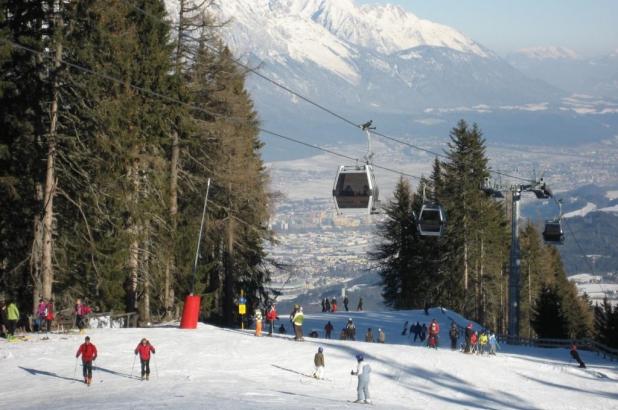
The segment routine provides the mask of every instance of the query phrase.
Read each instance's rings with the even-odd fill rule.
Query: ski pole
[[[153,360],[154,358],[153,363],[155,368],[155,372],[158,380],[159,377],[158,370],[158,368],[156,362],[156,357],[153,353]]]
[[[132,365],[131,372],[130,376],[133,377],[134,367],[137,355],[136,353],[134,356],[133,364]]]
[[[76,357],[75,361],[74,374],[73,378],[76,378],[76,373],[78,362],[78,358]]]

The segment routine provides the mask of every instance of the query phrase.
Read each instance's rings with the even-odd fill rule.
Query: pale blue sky
[[[369,4],[386,3],[397,4],[420,17],[451,26],[461,31],[479,43],[499,53],[504,54],[522,48],[538,46],[561,46],[570,48],[585,56],[605,54],[618,48],[618,0],[454,0],[354,0],[358,4]]]

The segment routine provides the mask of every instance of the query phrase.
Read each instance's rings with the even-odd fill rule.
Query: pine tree
[[[493,328],[498,327],[499,307],[500,272],[506,256],[507,232],[502,206],[486,197],[480,189],[489,172],[482,133],[476,124],[470,127],[462,119],[451,132],[449,145],[448,158],[443,164],[442,191],[443,205],[449,214],[448,234],[445,240],[445,264],[443,270],[451,276],[444,282],[449,288],[446,293],[450,302],[449,306]]]
[[[568,337],[568,326],[567,321],[562,312],[561,299],[558,293],[556,286],[546,285],[542,289],[533,313],[532,324],[535,331],[540,338],[550,338],[563,339]]]
[[[377,231],[382,240],[370,255],[370,259],[377,263],[382,280],[383,291],[382,295],[386,304],[396,308],[402,308],[413,307],[410,298],[413,292],[412,285],[412,277],[415,273],[412,269],[413,248],[416,241],[416,227],[413,214],[413,195],[409,182],[400,177],[393,193],[393,198],[383,207],[386,215],[384,222],[378,225]]]

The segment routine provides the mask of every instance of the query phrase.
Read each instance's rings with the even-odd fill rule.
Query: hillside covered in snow
[[[21,409],[162,409],[166,408],[185,409],[323,409],[356,408],[356,378],[349,373],[356,365],[355,354],[362,352],[373,369],[370,390],[376,408],[385,409],[600,409],[618,409],[618,372],[616,365],[586,352],[581,353],[589,369],[578,369],[564,349],[546,349],[503,346],[496,357],[469,355],[446,349],[447,333],[451,318],[465,325],[465,320],[451,312],[432,309],[427,317],[422,311],[364,312],[308,315],[304,328],[306,334],[313,328],[322,329],[327,320],[333,321],[336,334],[350,316],[356,323],[358,340],[370,326],[375,332],[379,326],[386,331],[386,344],[304,338],[306,342],[293,342],[288,335],[257,338],[249,331],[233,330],[201,325],[195,330],[180,330],[174,325],[145,329],[93,329],[88,333],[99,350],[99,357],[95,363],[93,384],[89,388],[80,381],[81,370],[73,356],[84,337],[76,334],[51,334],[48,341],[36,335],[26,342],[12,343],[0,342],[0,408]],[[442,326],[440,350],[428,349],[400,334],[404,322],[427,322],[436,317]],[[133,350],[142,337],[147,337],[157,349],[151,364],[151,381],[139,381],[139,359],[132,371]],[[324,348],[327,380],[317,380],[307,377],[313,370],[313,356],[319,345]],[[285,312],[280,312],[281,321],[290,330]]]

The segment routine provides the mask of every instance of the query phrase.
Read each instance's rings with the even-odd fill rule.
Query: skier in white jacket
[[[357,371],[352,370],[350,374],[358,376],[357,395],[357,399],[354,403],[363,403],[370,404],[371,402],[369,390],[368,385],[369,387],[371,369],[370,365],[364,361],[364,358],[362,354],[356,354],[357,364]]]

